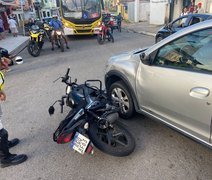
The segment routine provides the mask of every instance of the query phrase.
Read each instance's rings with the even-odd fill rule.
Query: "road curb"
[[[140,34],[151,36],[155,37],[156,35],[157,34],[145,31],[137,31],[132,29],[122,28],[124,29],[128,31],[129,31]]]

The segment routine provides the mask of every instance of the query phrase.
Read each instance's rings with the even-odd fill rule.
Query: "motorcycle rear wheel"
[[[129,132],[120,122],[115,122],[117,123],[113,124],[113,128],[102,129],[98,128],[98,125],[94,122],[89,125],[88,134],[90,139],[97,148],[104,152],[113,156],[124,157],[122,156],[127,156],[133,152],[135,148],[135,141],[133,137]]]
[[[27,48],[30,55],[32,55],[34,57],[38,57],[40,55],[41,49],[38,44],[37,42],[30,41]]]

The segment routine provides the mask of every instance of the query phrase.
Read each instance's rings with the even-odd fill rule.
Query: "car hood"
[[[108,63],[111,63],[121,61],[129,61],[135,59],[131,56],[137,55],[135,54],[139,54],[144,51],[148,49],[147,47],[145,48],[141,48],[126,52],[124,52],[118,55],[116,55],[112,57],[108,60]]]

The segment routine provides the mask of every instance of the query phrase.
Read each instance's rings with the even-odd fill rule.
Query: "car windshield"
[[[62,0],[62,6],[63,14],[65,18],[83,19],[89,19],[96,18],[100,16],[101,8],[100,0],[80,0],[82,1],[76,0]]]

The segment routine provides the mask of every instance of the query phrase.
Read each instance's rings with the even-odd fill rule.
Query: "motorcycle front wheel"
[[[31,41],[30,41],[27,48],[30,55],[32,55],[34,57],[38,57],[40,55],[41,49],[38,44],[37,42]]]
[[[100,129],[96,123],[94,122],[89,125],[88,134],[90,139],[97,148],[104,152],[113,156],[124,157],[122,156],[127,156],[133,152],[135,148],[135,141],[133,137],[129,132],[120,122],[115,122],[117,123],[113,124],[113,127],[109,127],[105,129]]]
[[[98,34],[97,36],[97,40],[100,45],[101,45],[105,42],[104,41],[101,34]]]
[[[60,46],[61,50],[61,52],[64,52],[64,42],[63,38],[60,38],[59,41]]]

